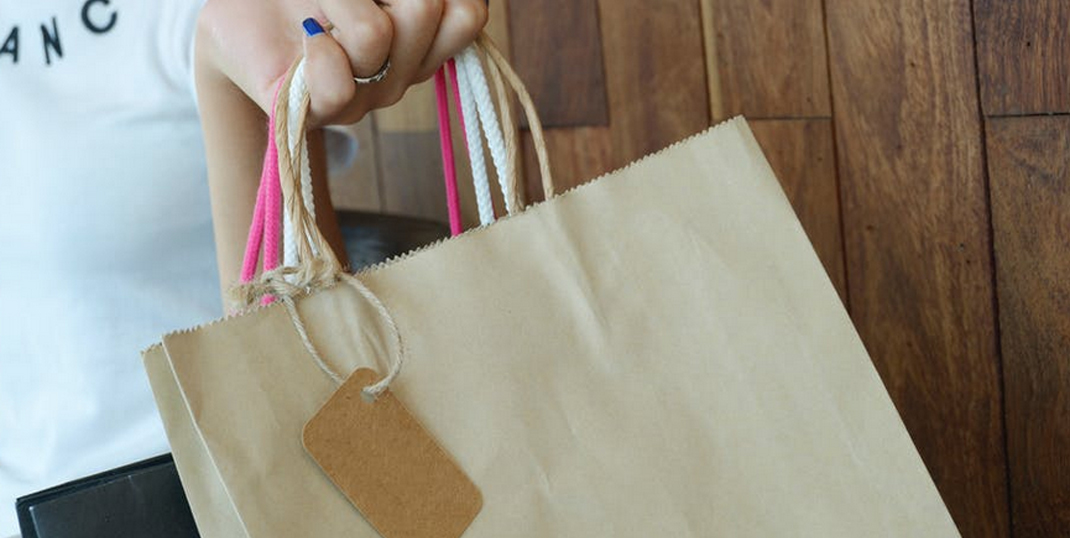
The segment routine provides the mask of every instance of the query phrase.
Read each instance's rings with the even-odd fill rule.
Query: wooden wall
[[[541,109],[558,182],[576,185],[736,114],[744,114],[771,160],[964,537],[1070,537],[1070,2],[1063,0],[512,0],[492,0],[491,32],[507,49]],[[356,127],[362,139],[359,177],[333,184],[337,205],[446,219],[431,92],[427,85],[413,89],[403,102]],[[529,136],[524,132],[526,168],[534,172]],[[537,183],[528,181],[529,199],[541,197]]]

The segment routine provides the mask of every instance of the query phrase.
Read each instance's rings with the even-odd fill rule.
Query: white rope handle
[[[457,66],[458,94],[461,105],[462,113],[466,121],[465,135],[472,173],[479,216],[481,225],[488,225],[495,221],[488,176],[484,160],[484,151],[479,131],[479,122],[477,108],[467,71],[456,58]]]
[[[299,155],[299,169],[303,202],[308,213],[315,221],[315,207],[312,186],[312,181],[307,140],[302,139],[302,130],[298,120],[302,115],[303,102],[307,95],[307,84],[305,78],[305,62],[303,58],[295,68],[289,87],[287,98],[288,119],[287,128],[287,138],[290,155]],[[294,233],[294,227],[288,212],[284,210],[283,231],[283,265],[292,267],[299,263],[298,250]]]
[[[503,195],[508,213],[513,214],[519,210],[514,202],[513,188],[509,180],[514,172],[512,163],[507,155],[502,129],[495,110],[486,76],[474,45],[465,49],[456,59],[459,69],[465,72],[478,117],[478,123],[482,128]],[[468,127],[474,130],[479,129],[476,120],[470,120]]]

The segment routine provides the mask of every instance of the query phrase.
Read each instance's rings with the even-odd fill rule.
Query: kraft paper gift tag
[[[306,425],[303,432],[303,442],[306,450],[350,501],[385,538],[452,538],[461,536],[482,507],[482,498],[478,488],[389,389],[373,401],[363,395],[363,389],[377,380],[377,375],[372,369],[362,368],[354,372]]]

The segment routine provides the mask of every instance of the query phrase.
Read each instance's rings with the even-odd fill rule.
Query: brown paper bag
[[[745,122],[737,118],[522,213],[357,275],[390,312],[404,344],[406,364],[390,388],[480,488],[484,505],[464,537],[717,536],[938,537],[959,535],[818,259]],[[143,355],[193,511],[204,537],[377,536],[302,448],[302,428],[337,387],[310,356],[285,306],[274,305],[196,329],[170,334]],[[296,309],[322,359],[340,373],[367,366],[386,373],[396,352],[389,326],[366,298],[347,286],[337,285],[297,300]]]

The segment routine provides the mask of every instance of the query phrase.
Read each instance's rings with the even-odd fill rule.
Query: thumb
[[[310,121],[315,127],[330,122],[347,110],[355,95],[356,87],[348,57],[340,44],[312,17],[303,22],[306,36],[304,40],[305,66],[305,77],[310,96]]]

